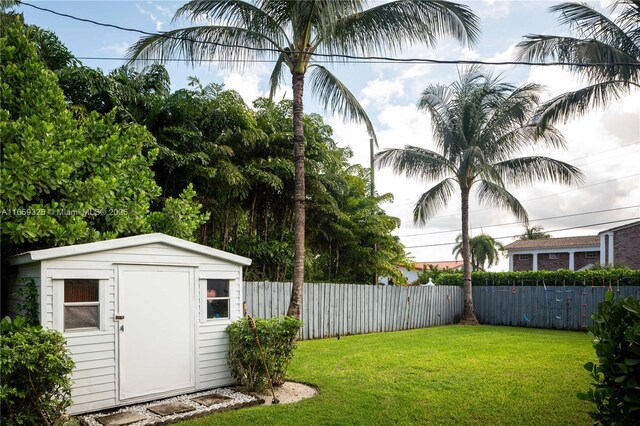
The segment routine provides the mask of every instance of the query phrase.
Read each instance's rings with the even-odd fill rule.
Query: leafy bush
[[[34,280],[30,279],[15,293],[20,298],[22,298],[22,302],[17,304],[18,312],[22,312],[27,325],[36,326],[40,324],[39,309],[39,292]]]
[[[630,425],[637,424],[640,414],[640,293],[635,301],[632,296],[616,302],[612,291],[608,291],[605,296],[605,301],[599,304],[597,313],[593,315],[594,325],[589,328],[589,335],[595,339],[593,345],[598,359],[597,363],[589,362],[583,367],[591,373],[595,381],[588,392],[579,393],[577,397],[596,403],[596,411],[589,414],[595,421],[604,424]]]
[[[70,377],[74,364],[66,347],[63,336],[57,331],[43,329],[39,326],[29,326],[24,318],[18,317],[13,321],[6,316],[0,323],[0,373],[2,377],[0,388],[0,397],[3,420],[7,425],[22,424],[39,424],[52,425],[60,423],[67,407],[71,405],[71,390]]]
[[[302,323],[299,319],[283,316],[269,319],[255,319],[257,331],[273,383],[276,387],[283,384],[295,347],[295,340]],[[230,346],[227,358],[233,377],[250,391],[263,389],[267,384],[267,378],[260,353],[253,334],[248,324],[247,318],[243,318],[232,323],[227,329],[230,340]]]
[[[599,286],[612,284],[617,285],[636,286],[640,285],[640,271],[617,268],[605,269],[579,271],[573,271],[565,269],[554,271],[533,271],[511,272],[473,272],[472,281],[474,286],[491,285],[517,286],[542,285],[543,281],[547,285],[582,285],[589,286],[594,285]],[[435,281],[439,285],[453,285],[462,286],[464,281],[461,273],[448,273],[439,275]]]

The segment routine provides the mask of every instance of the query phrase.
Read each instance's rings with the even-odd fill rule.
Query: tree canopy
[[[2,159],[0,209],[0,221],[3,244],[3,256],[26,250],[86,242],[156,231],[194,240],[194,231],[206,218],[193,198],[195,194],[189,185],[176,197],[159,202],[161,188],[156,184],[151,166],[157,155],[157,149],[144,151],[143,147],[153,138],[143,127],[135,124],[123,126],[116,122],[114,113],[103,115],[91,112],[79,118],[72,113],[58,84],[56,76],[39,58],[35,44],[29,41],[30,31],[18,19],[2,29],[0,35],[0,70],[3,80],[0,90],[0,142]]]

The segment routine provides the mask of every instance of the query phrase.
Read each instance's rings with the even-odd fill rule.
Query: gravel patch
[[[118,409],[111,409],[107,411],[81,415],[77,416],[82,426],[104,426],[96,419],[98,418],[119,413],[131,412],[145,417],[144,419],[130,424],[130,426],[139,426],[162,425],[172,423],[194,417],[197,417],[220,411],[261,404],[263,402],[260,398],[242,393],[236,391],[228,388],[221,388],[212,390],[182,395],[170,398],[132,405]],[[192,411],[163,416],[153,413],[147,408],[168,403],[181,403],[194,408]],[[221,395],[230,399],[221,399],[220,402],[209,406],[201,404],[191,399],[210,395]]]

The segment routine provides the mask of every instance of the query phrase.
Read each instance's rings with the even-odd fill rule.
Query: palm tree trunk
[[[471,276],[472,270],[471,253],[469,239],[469,189],[463,189],[461,200],[462,232],[462,246],[463,268],[464,296],[464,308],[461,323],[468,324],[478,324],[473,305],[472,290],[472,280]]]
[[[294,201],[295,227],[294,231],[295,239],[294,269],[293,276],[293,284],[290,302],[286,315],[299,318],[301,310],[304,275],[305,235],[305,173],[304,169],[305,147],[303,124],[303,105],[304,73],[293,72],[293,116],[294,140],[295,184]]]

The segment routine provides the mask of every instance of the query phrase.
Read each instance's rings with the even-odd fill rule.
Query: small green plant
[[[589,414],[598,423],[620,425],[637,424],[640,413],[640,293],[637,299],[630,297],[616,301],[612,291],[607,291],[604,302],[599,304],[597,313],[593,315],[594,325],[589,328],[589,335],[594,338],[593,345],[598,359],[598,363],[588,362],[583,367],[589,371],[595,381],[590,390],[578,394],[579,398],[593,402],[596,406],[596,411]]]
[[[64,422],[66,408],[71,405],[71,388],[70,377],[74,365],[62,335],[58,331],[42,329],[42,327],[29,325],[24,317],[18,317],[13,320],[6,316],[0,323],[0,373],[2,380],[0,387],[0,395],[3,423],[8,425],[33,424],[56,425]]]
[[[25,320],[28,325],[35,326],[40,325],[39,310],[39,292],[34,280],[30,279],[24,283],[24,285],[15,293],[18,297],[22,298],[22,302],[17,304],[18,311],[23,312]]]
[[[283,316],[269,319],[255,319],[257,331],[272,381],[275,386],[282,385],[292,358],[297,334],[303,323],[296,318]],[[229,353],[227,355],[227,360],[233,377],[250,391],[262,390],[267,384],[267,378],[260,353],[246,317],[232,323],[227,329],[230,341]]]

